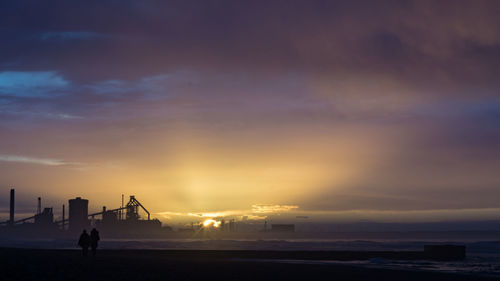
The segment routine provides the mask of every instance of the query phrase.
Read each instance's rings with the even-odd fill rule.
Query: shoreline
[[[349,280],[500,280],[496,277],[471,275],[460,273],[447,273],[418,270],[391,269],[340,264],[289,263],[278,260],[268,261],[260,259],[243,260],[233,255],[233,251],[220,251],[215,255],[207,255],[207,250],[99,250],[96,257],[82,257],[79,250],[58,250],[36,249],[0,248],[0,267],[6,280],[154,280],[330,280],[334,279]]]
[[[416,260],[443,261],[456,261],[463,260],[466,256],[461,256],[446,254],[434,254],[424,251],[341,251],[319,250],[219,250],[203,249],[199,250],[189,249],[100,249],[99,252],[104,253],[113,253],[134,254],[161,253],[162,257],[169,258],[192,258],[194,257],[202,259],[238,259],[261,260],[306,260],[345,261],[363,261],[373,259],[380,259],[409,261]],[[0,248],[0,251],[14,251],[18,250],[27,251],[33,250],[48,251],[80,251],[77,249],[40,249],[18,248]]]

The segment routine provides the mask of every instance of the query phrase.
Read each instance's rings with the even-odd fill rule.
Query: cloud
[[[337,1],[330,3],[323,1],[294,2],[293,6],[284,1],[233,3],[225,0],[212,5],[198,0],[195,5],[178,1],[153,2],[139,5],[130,3],[119,5],[111,0],[97,3],[89,3],[87,7],[69,7],[65,5],[54,5],[49,8],[37,3],[31,3],[40,13],[32,14],[21,6],[13,5],[0,10],[8,26],[14,27],[3,32],[13,35],[4,47],[7,51],[0,55],[0,61],[16,60],[23,64],[40,66],[49,63],[66,74],[90,81],[103,80],[131,80],[171,70],[188,67],[204,71],[217,69],[229,73],[242,68],[253,74],[264,71],[272,76],[287,72],[306,73],[311,76],[322,75],[326,81],[361,78],[354,83],[361,84],[367,79],[380,77],[387,81],[397,81],[401,88],[388,82],[383,85],[370,84],[381,90],[375,93],[363,90],[365,96],[379,96],[396,91],[399,96],[418,95],[429,96],[488,89],[491,95],[498,86],[496,80],[500,69],[496,61],[488,58],[500,56],[497,14],[499,3],[483,1],[476,5],[462,0],[457,3],[445,1],[400,1],[396,4],[391,1]],[[97,39],[80,46],[62,49],[57,42],[49,42],[38,52],[32,52],[32,44],[16,37],[16,33],[31,32],[36,27],[46,31],[45,37],[60,40],[76,40]],[[105,33],[116,44],[106,44],[100,40]],[[64,30],[73,30],[75,26],[84,31],[53,31],[56,25]],[[28,13],[26,18],[8,15]]]
[[[226,220],[235,218],[239,221],[251,220],[255,221],[264,220],[268,220],[272,222],[293,222],[299,220],[304,220],[308,222],[331,222],[329,223],[370,221],[371,222],[429,222],[452,221],[463,221],[474,220],[478,218],[482,220],[493,220],[498,219],[499,208],[466,208],[444,209],[406,210],[384,210],[364,208],[359,209],[337,210],[301,210],[291,209],[284,212],[271,212],[264,214],[257,214],[247,211],[226,210],[215,213],[196,213],[162,212],[156,213],[168,222],[180,222],[201,221],[208,218],[220,220],[224,219]]]
[[[52,71],[5,71],[0,73],[0,95],[19,97],[29,97],[34,98],[53,97],[60,93],[70,85],[70,82],[56,72]]]
[[[73,40],[89,40],[102,38],[106,38],[107,36],[106,35],[94,32],[84,31],[48,31],[50,32],[45,32],[40,35],[40,38],[44,41],[52,41],[63,42]]]
[[[282,205],[260,204],[253,204],[251,210],[227,210],[215,212],[175,212],[167,211],[156,213],[167,219],[185,219],[190,217],[199,218],[215,218],[220,219],[237,218],[241,220],[261,220],[265,219],[270,215],[277,215],[281,213],[285,213],[293,211],[299,208],[295,205]]]
[[[18,111],[5,109],[5,110],[0,107],[0,114],[2,114],[14,116],[23,116],[37,118],[41,118],[57,120],[73,120],[82,119],[85,117],[64,113],[45,112],[23,111]]]
[[[99,81],[80,86],[84,89],[88,89],[96,94],[109,97],[122,97],[128,94],[134,93],[139,94],[142,98],[147,97],[155,99],[156,98],[160,98],[168,95],[169,90],[171,89],[173,84],[177,84],[180,82],[172,79],[174,75],[160,74],[156,74],[155,76],[143,77],[134,81],[113,79],[104,81]],[[176,77],[179,78],[183,77]]]
[[[498,99],[500,66],[499,1],[280,1],[218,1],[214,3],[196,0],[141,2],[91,1],[82,7],[60,3],[48,6],[36,0],[27,5],[11,1],[0,2],[2,46],[0,72],[1,147],[5,153],[23,151],[29,155],[63,155],[68,159],[81,159],[86,163],[119,163],[118,168],[90,169],[81,175],[81,192],[87,192],[88,179],[93,179],[92,188],[150,186],[150,199],[159,211],[167,204],[187,217],[263,214],[298,211],[279,202],[292,202],[300,205],[300,209],[437,209],[442,208],[496,206],[500,147],[500,103]],[[50,183],[44,177],[25,179],[25,171],[13,166],[12,170],[4,169],[2,177],[50,190],[70,179],[68,175],[54,174]],[[242,210],[234,210],[256,202],[273,203]],[[188,213],[189,210],[226,210],[233,212]],[[179,197],[160,200],[158,194],[168,196],[169,191]],[[67,119],[80,119],[76,122],[59,122]]]
[[[58,166],[70,164],[74,164],[76,163],[71,163],[63,161],[63,160],[48,158],[39,158],[23,156],[13,155],[0,155],[0,161],[5,162],[14,162],[19,163],[34,164],[50,166]]]
[[[295,205],[273,205],[259,204],[255,204],[257,205],[252,205],[252,211],[259,214],[266,213],[275,213],[288,212],[299,208],[299,206]]]
[[[174,212],[168,211],[158,212],[157,214],[161,215],[164,217],[186,217],[207,218],[218,218],[236,216],[241,216],[246,213],[248,213],[248,211],[240,210],[224,210],[226,211],[210,212]]]

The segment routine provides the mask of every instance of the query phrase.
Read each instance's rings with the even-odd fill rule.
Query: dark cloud
[[[304,199],[310,208],[331,209],[329,201],[339,209],[368,207],[373,208],[459,208],[487,206],[494,207],[493,196],[483,195],[498,183],[493,169],[498,167],[500,110],[498,98],[500,67],[500,2],[496,1],[190,1],[20,1],[3,1],[0,5],[0,120],[2,154],[35,159],[68,159],[73,162],[101,162],[108,158],[144,166],[165,163],[156,150],[144,152],[143,147],[153,147],[173,153],[172,143],[184,138],[200,146],[216,147],[229,155],[241,146],[266,150],[267,154],[283,149],[282,144],[292,143],[305,151],[301,156],[307,161],[327,166],[343,161],[363,167],[356,176],[339,185],[340,191],[328,184],[323,193],[315,193],[320,199],[316,205]],[[336,144],[354,152],[346,156],[336,150]],[[441,198],[440,191],[454,193],[447,199]],[[460,201],[459,196],[471,196],[471,201]],[[287,159],[292,163],[302,163],[300,159]],[[474,187],[485,191],[473,193]]]
[[[60,2],[50,5],[28,2],[24,4],[3,4],[15,6],[2,9],[2,32],[16,38],[4,47],[4,59],[23,60],[31,68],[55,66],[77,79],[107,80],[113,78],[131,78],[181,68],[219,69],[223,71],[241,70],[282,72],[289,71],[325,72],[330,75],[384,74],[403,81],[418,89],[461,90],[448,85],[439,84],[460,82],[459,86],[478,88],[484,83],[492,82],[493,75],[475,75],[477,68],[498,72],[497,63],[477,55],[472,49],[494,51],[500,40],[493,30],[498,28],[495,11],[499,10],[498,3],[482,1],[475,5],[444,1],[439,3],[423,1],[383,1],[375,3],[371,1],[258,1],[245,2],[219,1],[208,3],[204,1],[147,1],[140,4],[133,2],[100,1],[82,6]],[[34,31],[75,39],[91,37],[96,40],[62,45],[56,42],[35,45],[25,40]]]

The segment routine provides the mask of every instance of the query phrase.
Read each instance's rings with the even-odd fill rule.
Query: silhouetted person
[[[87,256],[88,254],[88,249],[90,245],[91,241],[91,239],[89,235],[87,233],[85,229],[84,229],[79,239],[78,244],[82,249],[82,254],[83,256]]]
[[[92,252],[92,255],[95,256],[96,254],[96,250],[98,246],[98,242],[100,239],[99,232],[94,228],[93,228],[90,235],[90,244]]]

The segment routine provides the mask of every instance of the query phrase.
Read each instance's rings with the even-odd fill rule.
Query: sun
[[[219,227],[221,222],[219,221],[218,221],[211,219],[206,219],[203,223],[203,227],[213,227],[217,228]]]

